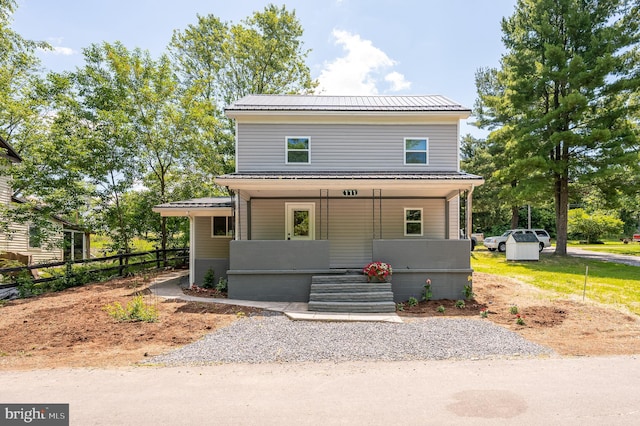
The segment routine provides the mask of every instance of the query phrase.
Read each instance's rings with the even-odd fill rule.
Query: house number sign
[[[358,191],[354,189],[350,189],[352,190],[343,190],[343,196],[348,197],[354,197],[358,195]]]

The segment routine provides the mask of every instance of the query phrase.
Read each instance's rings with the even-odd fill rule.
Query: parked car
[[[541,251],[546,247],[551,247],[550,237],[547,231],[543,229],[513,229],[505,231],[502,235],[498,236],[488,237],[484,239],[484,245],[491,251],[497,250],[500,252],[505,252],[506,248],[506,242],[509,236],[513,233],[533,233],[540,242],[539,247],[539,251]]]

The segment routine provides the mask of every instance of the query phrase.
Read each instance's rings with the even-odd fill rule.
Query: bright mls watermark
[[[69,404],[0,404],[0,425],[25,425],[52,426],[69,426]]]

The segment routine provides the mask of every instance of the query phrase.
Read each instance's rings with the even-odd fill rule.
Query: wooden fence
[[[176,266],[188,265],[189,253],[188,247],[178,249],[160,249],[143,252],[126,253],[103,257],[71,261],[64,261],[0,269],[0,276],[4,277],[4,281],[10,280],[10,282],[0,282],[0,288],[17,287],[16,279],[25,271],[34,278],[30,281],[35,284],[48,282],[60,279],[62,275],[54,268],[67,267],[62,273],[72,276],[83,274],[99,274],[117,271],[117,276],[123,276],[133,271],[164,268],[169,265]],[[92,269],[73,270],[75,265],[94,264],[97,263],[103,266]],[[52,275],[47,277],[40,277],[43,271],[49,270],[53,272],[45,275]]]

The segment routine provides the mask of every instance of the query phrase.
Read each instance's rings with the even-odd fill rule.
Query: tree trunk
[[[555,253],[559,255],[567,255],[567,241],[568,219],[568,178],[566,174],[564,175],[559,175],[556,177],[555,188],[555,200],[556,222],[556,232],[557,236]]]
[[[518,228],[519,220],[519,207],[517,206],[512,206],[511,209],[512,216],[511,217],[511,229],[515,229]]]

